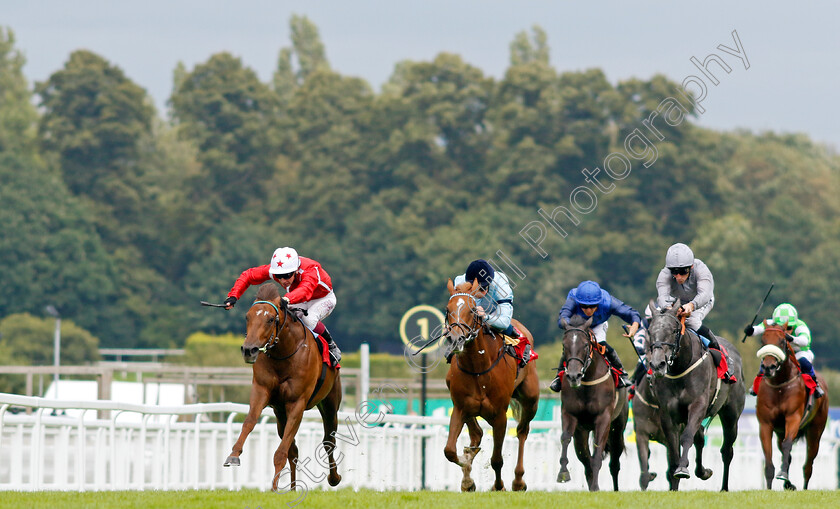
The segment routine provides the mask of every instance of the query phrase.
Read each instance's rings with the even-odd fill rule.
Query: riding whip
[[[640,362],[643,362],[641,356],[636,349],[632,337],[628,336],[628,338],[630,341],[634,351],[639,359]],[[625,333],[629,335],[629,330],[626,324],[622,324],[622,327],[625,332]]]
[[[224,304],[220,304],[212,303],[205,301],[200,301],[201,306],[213,307],[224,308],[227,306]]]
[[[771,283],[770,287],[767,292],[760,306],[759,306],[755,316],[752,321],[747,326],[752,326],[755,322],[756,318],[757,319],[762,308],[770,294],[774,286],[774,283]],[[747,335],[745,333],[742,339],[742,343],[744,343],[746,339]]]

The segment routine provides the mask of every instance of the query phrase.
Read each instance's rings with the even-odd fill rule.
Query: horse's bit
[[[305,336],[303,341],[301,341],[292,353],[281,358],[271,357],[271,355],[267,352],[278,343],[280,338],[280,333],[283,328],[284,327],[290,312],[289,308],[285,308],[284,318],[281,324],[279,319],[280,313],[279,308],[272,301],[256,301],[251,305],[262,304],[268,304],[274,309],[277,314],[272,320],[275,324],[275,330],[273,335],[269,339],[258,351],[263,353],[275,360],[284,360],[294,355],[306,341]]]
[[[477,337],[480,330],[479,319],[478,315],[474,313],[473,316],[473,321],[472,325],[467,325],[466,323],[460,322],[449,323],[449,327],[458,327],[464,329],[466,332],[464,343],[465,344],[473,340]],[[468,293],[455,293],[450,297],[449,301],[456,297],[463,296],[470,298],[477,308],[477,302],[474,296]],[[448,323],[451,314],[447,308],[446,318]],[[449,331],[447,331],[446,336],[449,337]]]
[[[570,361],[575,360],[581,363],[583,367],[581,372],[585,374],[592,361],[592,340],[591,331],[586,330],[576,327],[570,327],[565,329],[565,333],[567,334],[572,331],[578,331],[587,336],[586,343],[588,352],[585,360],[577,357],[572,357],[566,358],[566,366]]]
[[[658,349],[663,349],[663,347],[667,346],[671,348],[671,352],[667,360],[667,364],[669,367],[673,365],[679,353],[681,343],[682,329],[682,322],[674,316],[670,314],[665,314],[661,316],[666,316],[676,321],[679,326],[674,335],[674,342],[654,341],[650,342],[651,351]],[[650,332],[648,335],[651,336]]]

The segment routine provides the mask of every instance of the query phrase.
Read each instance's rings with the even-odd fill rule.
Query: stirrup
[[[562,383],[562,379],[559,375],[555,377],[555,379],[549,384],[549,389],[557,393],[561,392]]]

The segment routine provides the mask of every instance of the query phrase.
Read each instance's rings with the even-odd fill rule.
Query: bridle
[[[667,359],[667,363],[668,367],[672,366],[679,354],[682,336],[685,334],[685,326],[683,322],[670,313],[665,313],[659,316],[664,316],[673,320],[677,323],[678,327],[673,334],[673,342],[659,341],[649,341],[651,353],[652,352],[657,349],[664,349],[664,347],[669,347],[671,351]],[[648,330],[648,336],[650,339],[653,335],[651,332],[652,326]]]
[[[301,347],[306,341],[306,337],[304,334],[304,339],[299,343],[292,353],[283,357],[274,357],[269,354],[269,350],[276,346],[279,342],[280,338],[280,333],[284,327],[291,312],[288,308],[283,305],[284,310],[282,323],[279,321],[280,311],[276,304],[270,301],[261,300],[253,302],[252,307],[257,304],[269,304],[277,314],[271,320],[275,325],[274,333],[258,351],[263,353],[274,360],[284,360],[293,356]]]
[[[465,331],[464,344],[466,344],[475,339],[479,334],[482,324],[477,314],[473,311],[473,322],[469,325],[463,322],[450,322],[449,318],[452,313],[449,310],[447,305],[446,321],[448,326],[448,328],[445,336],[451,339],[450,332],[453,327],[456,327]],[[474,310],[477,306],[477,300],[471,293],[455,293],[450,296],[449,301],[450,301],[456,297],[467,297],[472,300],[473,305],[472,309]]]
[[[572,332],[578,332],[583,333],[586,337],[585,343],[586,345],[586,354],[584,359],[576,357],[566,357],[567,373],[569,363],[574,360],[580,362],[582,365],[581,373],[586,373],[592,362],[593,356],[593,345],[592,347],[593,336],[591,330],[587,330],[577,327],[567,327],[565,330],[564,336]]]
[[[473,319],[472,323],[468,325],[464,322],[449,322],[450,313],[447,305],[446,321],[448,326],[445,336],[451,340],[450,332],[452,327],[456,327],[465,331],[466,335],[462,337],[464,345],[475,339],[479,334],[484,324],[483,322],[475,311],[477,304],[477,300],[473,294],[461,292],[450,295],[449,302],[456,297],[467,297],[472,301]],[[455,362],[459,370],[469,375],[478,376],[486,374],[496,367],[504,356],[504,342],[502,341],[498,352],[496,358],[487,369],[479,372],[473,372],[461,367],[456,358]],[[491,335],[495,338],[495,334]]]

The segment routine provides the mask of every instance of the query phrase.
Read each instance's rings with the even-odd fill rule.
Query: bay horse
[[[789,479],[789,471],[791,460],[791,449],[794,441],[805,435],[807,447],[806,461],[803,467],[804,489],[807,489],[812,473],[814,460],[819,450],[820,439],[826,425],[829,403],[827,394],[814,400],[812,411],[806,416],[807,388],[800,373],[800,369],[793,350],[786,338],[786,323],[784,326],[768,325],[761,337],[763,346],[758,352],[765,374],[758,390],[756,412],[760,430],[760,437],[765,459],[765,476],[767,489],[771,489],[774,472],[772,449],[773,434],[776,434],[778,447],[782,454],[782,465],[775,477],[783,481],[786,490],[796,489]],[[827,386],[822,376],[817,377],[823,388]]]
[[[246,337],[241,349],[245,362],[253,365],[253,378],[248,411],[240,434],[223,466],[239,466],[244,442],[253,429],[264,408],[271,405],[277,420],[277,431],[282,440],[274,455],[274,474],[272,490],[277,491],[280,474],[288,460],[292,490],[295,486],[298,449],[294,441],[305,410],[317,406],[322,417],[325,435],[322,443],[328,454],[329,466],[328,482],[333,487],[341,481],[333,455],[338,419],[337,413],[342,395],[339,370],[325,365],[314,335],[298,318],[294,309],[287,306],[274,283],[260,286],[255,301],[246,314]]]
[[[519,443],[518,456],[512,487],[514,491],[526,490],[527,486],[523,479],[524,471],[524,446],[530,430],[530,423],[538,410],[539,384],[536,368],[536,360],[527,363],[524,368],[519,368],[517,359],[505,353],[505,343],[502,334],[491,330],[477,313],[476,293],[479,289],[478,281],[460,283],[456,289],[450,278],[447,285],[450,296],[446,308],[447,333],[445,343],[446,351],[454,354],[445,380],[454,406],[450,419],[448,440],[444,450],[445,457],[462,468],[463,476],[461,484],[461,491],[476,491],[475,483],[470,475],[474,458],[479,451],[483,432],[477,421],[479,415],[491,425],[493,432],[493,450],[490,463],[495,473],[494,492],[506,489],[500,475],[503,464],[502,449],[507,427],[507,409],[510,404],[518,417],[517,434]],[[468,428],[471,446],[465,447],[463,457],[456,453],[456,443],[465,423]],[[534,344],[532,334],[518,321],[512,320],[513,325]]]
[[[717,337],[719,344],[727,350],[731,370],[738,380],[734,385],[725,384],[719,379],[711,353],[706,349],[696,333],[686,328],[677,315],[681,305],[679,298],[671,308],[658,310],[654,302],[650,301],[650,308],[654,310],[645,344],[648,362],[654,374],[653,387],[659,399],[661,423],[668,455],[668,482],[671,490],[678,490],[680,479],[689,477],[688,454],[705,417],[719,416],[723,430],[723,443],[720,450],[724,465],[721,491],[728,491],[729,469],[734,453],[733,445],[737,437],[738,421],[745,404],[745,393],[740,355],[736,348],[722,337]]]
[[[569,482],[571,478],[568,468],[568,446],[573,437],[577,457],[584,466],[586,480],[590,491],[599,491],[599,473],[606,451],[610,454],[610,472],[612,476],[614,491],[618,491],[618,476],[620,468],[620,456],[624,449],[624,434],[629,412],[626,388],[616,389],[612,372],[590,329],[592,317],[581,324],[576,320],[572,326],[563,318],[562,323],[565,330],[563,338],[563,356],[566,366],[561,392],[562,423],[560,471],[556,482]],[[589,444],[589,432],[594,432],[594,451],[590,455]]]
[[[645,491],[648,487],[649,483],[657,477],[657,473],[649,471],[650,439],[664,445],[665,439],[660,420],[659,409],[659,401],[647,376],[644,376],[636,388],[632,404],[634,428],[636,436],[637,451],[640,467],[640,475],[639,482],[641,490]],[[712,470],[704,467],[702,463],[702,454],[705,443],[704,429],[701,425],[694,438],[694,445],[696,456],[695,476],[703,480],[709,479],[713,474]]]

